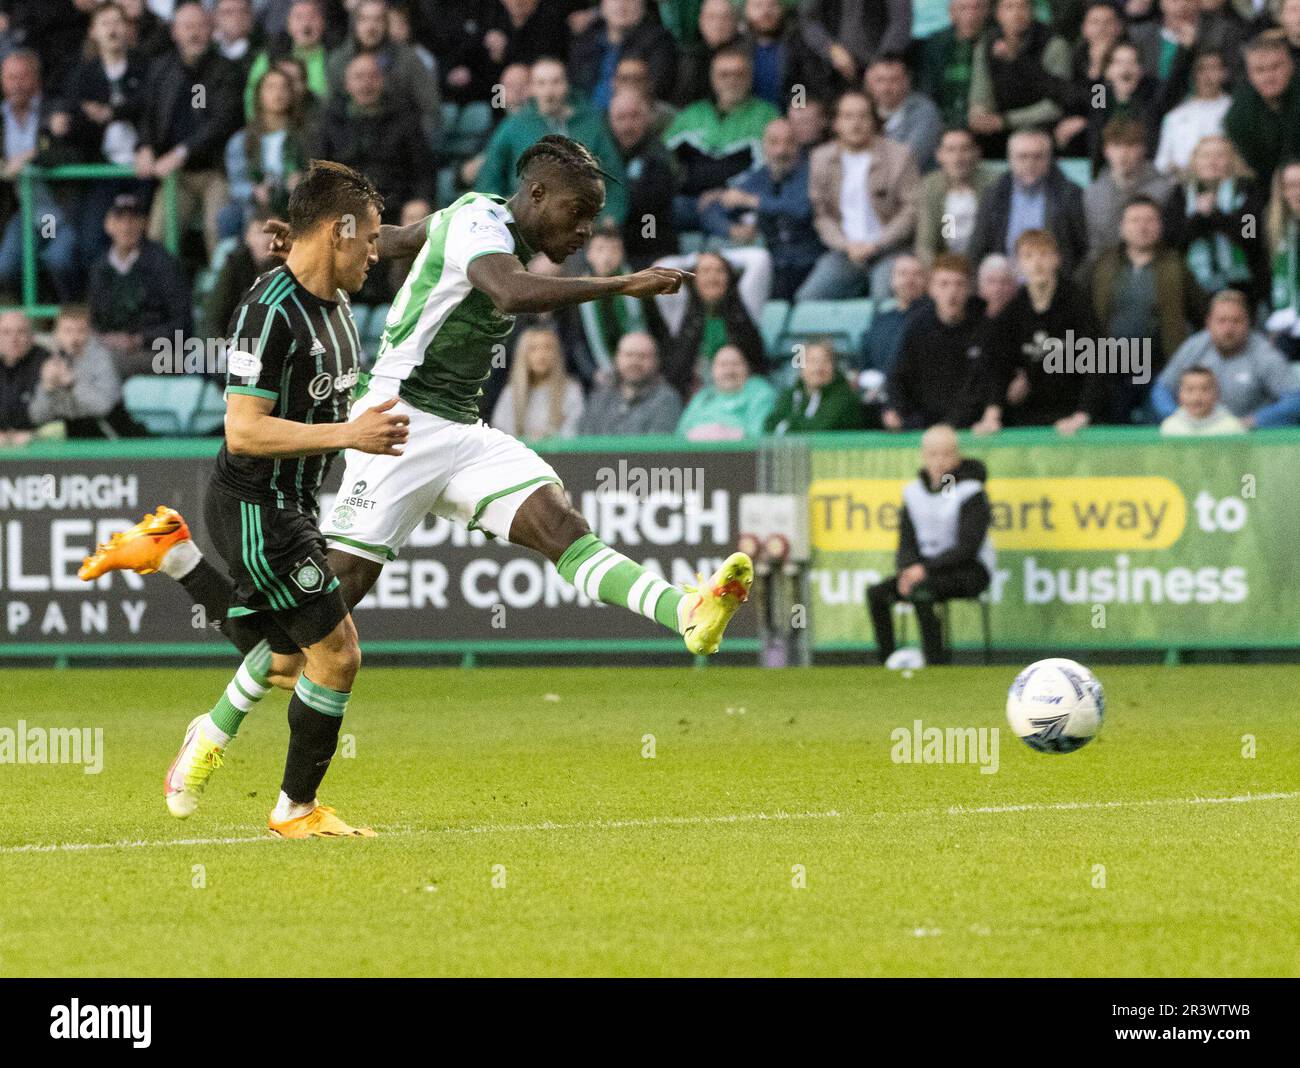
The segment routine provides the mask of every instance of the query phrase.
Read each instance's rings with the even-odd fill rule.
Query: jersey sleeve
[[[278,399],[283,371],[294,343],[294,336],[285,313],[279,308],[260,303],[248,303],[235,313],[227,356],[227,393],[251,395],[273,400]]]
[[[515,242],[504,221],[497,212],[488,206],[468,205],[456,213],[450,224],[446,243],[447,257],[453,267],[466,271],[472,261],[482,255],[497,253],[515,254]]]

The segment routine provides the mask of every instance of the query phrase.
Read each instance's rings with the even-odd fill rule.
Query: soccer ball
[[[1016,678],[1009,690],[1006,711],[1011,730],[1026,744],[1039,752],[1068,753],[1082,747],[1100,732],[1104,715],[1105,700],[1102,685],[1087,668],[1071,660],[1060,658],[1040,660],[1024,669]]]

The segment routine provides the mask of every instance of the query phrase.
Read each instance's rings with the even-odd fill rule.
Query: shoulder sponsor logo
[[[227,359],[227,368],[230,375],[237,377],[257,377],[261,371],[261,362],[259,358],[251,353],[241,350],[234,350],[229,353]]]

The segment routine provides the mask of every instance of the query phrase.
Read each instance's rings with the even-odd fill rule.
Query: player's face
[[[358,292],[364,284],[370,268],[378,261],[377,242],[381,217],[372,205],[367,207],[365,217],[354,220],[346,216],[338,226],[335,244],[335,272],[339,287],[350,293]]]
[[[604,205],[604,188],[602,183],[584,186],[566,185],[554,191],[544,190],[538,205],[539,209],[540,250],[555,263],[562,263],[573,254],[584,247],[591,236],[595,220]]]

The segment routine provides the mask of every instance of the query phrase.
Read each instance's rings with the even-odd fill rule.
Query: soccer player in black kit
[[[326,556],[318,521],[318,492],[332,458],[345,447],[382,455],[400,455],[409,420],[380,406],[349,423],[350,396],[359,374],[360,345],[346,294],[360,289],[377,256],[382,199],[364,175],[338,164],[315,160],[290,197],[288,216],[294,244],[285,264],[260,276],[233,314],[227,360],[225,438],[205,500],[205,518],[213,541],[228,567],[232,584],[225,628],[239,647],[252,650],[214,709],[190,723],[183,745],[166,776],[166,799],[173,816],[188,817],[245,713],[275,685],[294,687],[289,708],[291,735],[280,796],[267,825],[284,838],[372,836],[373,830],[350,827],[315,795],[332,758],[360,659],[357,631]],[[191,547],[192,563],[167,553],[167,571],[189,566],[197,580],[222,581]],[[161,520],[180,523],[172,547],[189,538],[179,514],[160,508]],[[149,539],[122,542],[122,553]]]

